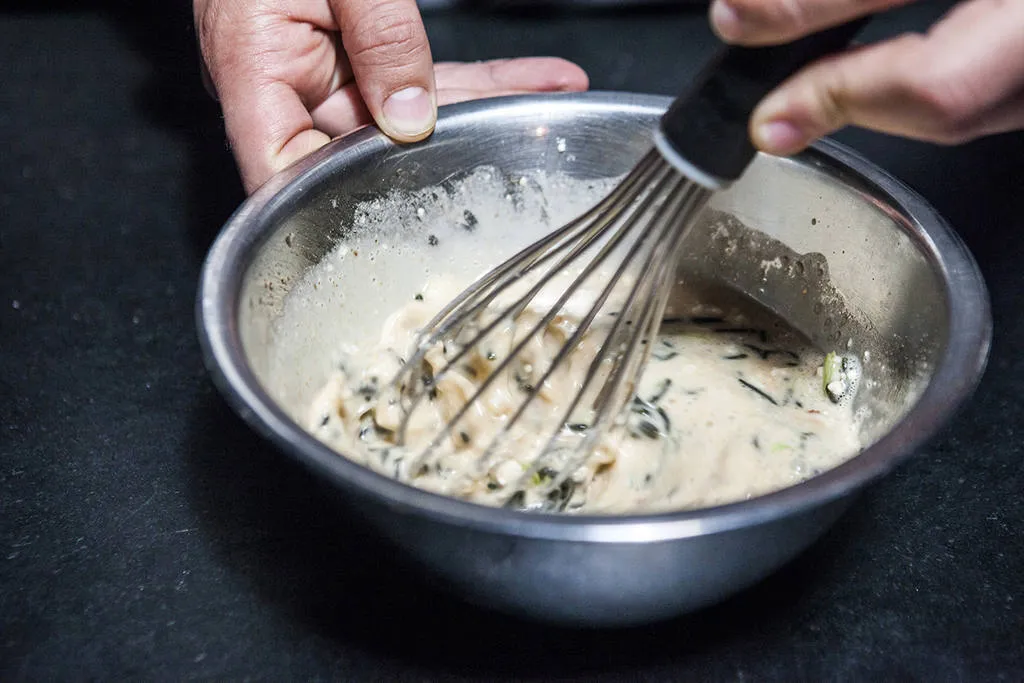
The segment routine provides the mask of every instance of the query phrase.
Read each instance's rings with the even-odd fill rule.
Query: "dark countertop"
[[[217,115],[197,79],[187,3],[164,2],[154,15],[77,4],[77,11],[0,14],[0,537],[0,680],[144,679],[531,680],[1024,680],[1024,404],[1024,359],[1017,340],[1024,336],[1024,135],[1008,135],[946,150],[850,130],[838,136],[921,192],[958,228],[978,259],[992,291],[996,335],[988,372],[973,401],[925,451],[871,490],[827,536],[785,570],[721,606],[666,624],[623,632],[579,633],[527,625],[465,606],[418,583],[365,531],[340,512],[331,492],[255,437],[221,401],[201,365],[191,311],[204,250],[241,195]],[[427,24],[437,59],[464,59],[548,53],[575,59],[590,72],[594,88],[673,93],[710,42],[701,11],[683,10],[545,16],[431,15]],[[876,36],[919,25],[943,2],[887,17],[871,29]]]

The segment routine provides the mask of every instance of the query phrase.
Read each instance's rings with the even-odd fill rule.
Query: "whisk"
[[[654,134],[654,146],[607,196],[579,217],[530,245],[474,282],[419,330],[414,351],[390,383],[403,412],[395,433],[397,444],[406,445],[416,408],[437,397],[438,390],[456,369],[486,360],[482,381],[462,391],[464,399],[449,409],[449,419],[414,457],[409,471],[425,470],[440,449],[465,447],[471,438],[460,426],[511,373],[519,383],[518,402],[506,406],[475,462],[477,472],[486,472],[516,426],[530,432],[541,446],[532,456],[516,453],[528,466],[494,492],[498,504],[528,508],[523,493],[529,483],[542,509],[590,457],[598,443],[616,425],[622,424],[665,313],[687,229],[703,210],[710,196],[738,179],[756,155],[748,135],[748,119],[755,105],[772,89],[809,62],[844,48],[867,20],[862,19],[784,45],[759,48],[724,47],[667,110]],[[564,396],[554,396],[560,409],[542,426],[522,422],[557,372],[563,372],[573,351],[592,334],[600,335],[588,365]],[[536,352],[524,361],[526,351],[550,342],[552,325],[561,331],[547,367],[534,367]],[[504,334],[505,346],[501,357],[483,347]],[[599,282],[591,298],[580,304],[585,281]]]

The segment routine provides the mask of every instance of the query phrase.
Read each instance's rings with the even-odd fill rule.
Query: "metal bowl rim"
[[[248,425],[292,457],[352,495],[377,502],[401,514],[426,516],[438,522],[521,537],[608,543],[656,542],[712,534],[774,521],[846,497],[887,473],[932,438],[972,395],[985,369],[993,326],[988,293],[975,260],[953,229],[920,195],[854,151],[830,139],[820,140],[795,160],[811,161],[859,179],[872,195],[898,209],[906,221],[904,227],[921,246],[942,277],[949,306],[949,343],[930,383],[911,410],[886,435],[844,464],[799,484],[753,499],[707,508],[663,513],[610,516],[539,514],[487,507],[417,489],[376,473],[332,451],[290,419],[261,386],[245,360],[237,324],[240,287],[251,256],[268,235],[274,209],[314,186],[323,178],[362,155],[394,151],[397,146],[371,125],[332,142],[281,172],[247,198],[227,221],[209,250],[201,272],[195,312],[203,361],[224,398]],[[470,123],[533,111],[541,103],[546,111],[614,113],[632,109],[645,114],[661,114],[671,102],[670,97],[592,90],[586,93],[517,95],[472,101],[441,107],[435,137]]]

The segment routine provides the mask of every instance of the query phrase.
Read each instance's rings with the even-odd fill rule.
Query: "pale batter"
[[[789,486],[836,466],[861,450],[856,421],[848,399],[856,388],[857,368],[852,360],[830,359],[761,310],[717,311],[706,307],[697,315],[666,321],[630,407],[626,425],[603,436],[589,460],[566,468],[571,447],[586,435],[589,414],[560,421],[614,315],[618,301],[612,298],[566,366],[542,386],[531,408],[494,450],[488,448],[494,434],[513,414],[577,324],[584,308],[572,305],[529,344],[520,361],[498,378],[458,425],[425,457],[417,457],[545,310],[529,308],[515,326],[503,325],[486,343],[478,345],[435,385],[409,421],[404,448],[395,444],[403,413],[398,395],[386,386],[411,352],[417,329],[469,282],[452,277],[432,276],[415,296],[386,320],[377,346],[346,346],[337,370],[320,391],[308,413],[308,428],[320,439],[354,461],[418,487],[488,505],[508,504],[520,508],[605,514],[696,508],[737,501]],[[440,344],[428,354],[424,372],[432,377],[458,350]],[[534,455],[548,442],[553,426],[564,426],[554,454],[537,463]]]

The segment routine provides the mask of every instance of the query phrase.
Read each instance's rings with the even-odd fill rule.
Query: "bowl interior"
[[[240,277],[230,307],[245,363],[263,390],[293,421],[303,425],[307,405],[328,374],[339,339],[378,335],[382,318],[413,293],[427,270],[453,269],[475,274],[590,206],[649,149],[651,132],[669,100],[655,97],[591,94],[587,97],[543,97],[502,99],[447,109],[430,141],[409,147],[394,146],[370,128],[332,144],[257,194],[232,222],[247,231],[235,248]],[[862,441],[874,444],[909,415],[939,370],[950,364],[953,310],[946,247],[958,261],[974,265],[939,217],[905,188],[840,147],[826,141],[794,159],[759,156],[741,180],[717,196],[687,238],[687,253],[680,263],[676,305],[694,296],[716,300],[746,296],[782,315],[821,348],[860,357],[864,373],[854,406],[862,413]],[[444,230],[430,212],[445,214],[449,233],[434,236],[460,246],[441,255],[426,248],[429,231]],[[980,362],[971,358],[954,371],[970,370],[947,403],[957,403],[980,375]],[[342,269],[329,257],[340,248],[363,253]],[[958,352],[984,357],[983,332]],[[466,230],[465,210],[474,214],[474,231]],[[984,302],[984,288],[971,280],[977,300]],[[952,406],[932,411],[940,422]]]

